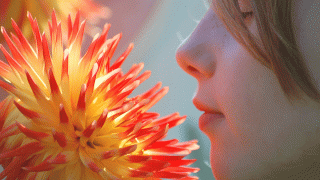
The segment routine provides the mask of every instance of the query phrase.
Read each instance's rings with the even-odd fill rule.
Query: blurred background
[[[95,32],[101,32],[102,28],[105,23],[111,23],[111,28],[107,37],[110,38],[122,31],[122,38],[114,55],[113,62],[122,54],[128,46],[130,42],[134,42],[134,47],[130,54],[122,66],[124,72],[128,71],[132,64],[136,64],[143,62],[145,66],[142,72],[149,70],[152,72],[151,77],[139,86],[130,97],[140,94],[154,86],[157,82],[161,81],[163,86],[169,86],[169,93],[148,111],[152,112],[158,112],[161,117],[177,112],[181,115],[187,115],[186,121],[182,124],[169,130],[166,140],[175,138],[181,141],[186,141],[196,139],[199,141],[200,149],[191,153],[187,158],[198,160],[191,166],[200,168],[201,170],[195,174],[201,180],[209,180],[214,179],[209,164],[210,142],[204,134],[198,129],[198,119],[201,114],[192,104],[192,98],[197,89],[197,81],[179,68],[175,58],[175,53],[178,47],[191,33],[203,16],[209,7],[206,0],[96,0],[93,2],[106,6],[110,12],[107,18],[101,20],[96,25]],[[84,41],[83,51],[87,49],[93,38],[86,34]],[[0,99],[4,98],[6,94],[2,89],[0,92]],[[4,60],[2,52],[0,58]],[[0,166],[0,172],[3,170]]]

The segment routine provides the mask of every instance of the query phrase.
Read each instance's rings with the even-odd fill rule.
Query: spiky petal
[[[11,50],[12,56],[2,45],[0,48],[6,56],[9,66],[0,60],[0,67],[3,71],[0,75],[5,81],[0,81],[0,86],[10,93],[10,96],[0,103],[0,162],[5,170],[0,174],[0,178],[15,179],[76,179],[158,179],[162,178],[177,179],[197,179],[191,175],[200,169],[188,167],[196,160],[182,159],[194,150],[199,148],[196,140],[182,143],[175,139],[171,140],[163,140],[169,129],[182,123],[187,118],[176,113],[160,118],[158,113],[146,112],[168,92],[168,87],[161,88],[161,82],[146,92],[135,97],[129,98],[130,93],[151,75],[149,70],[138,76],[144,67],[143,63],[133,65],[127,73],[123,73],[120,68],[133,47],[132,43],[114,64],[110,66],[110,60],[122,36],[117,34],[113,39],[106,40],[106,35],[111,25],[106,25],[102,34],[96,36],[84,57],[80,56],[81,44],[85,23],[80,23],[79,12],[73,23],[69,18],[68,29],[68,45],[64,51],[61,41],[62,33],[61,24],[57,22],[55,13],[53,13],[50,29],[51,42],[47,40],[46,34],[40,34],[36,20],[28,13],[28,17],[37,43],[32,47],[14,22],[14,27],[17,34],[10,38],[3,27],[2,31]]]

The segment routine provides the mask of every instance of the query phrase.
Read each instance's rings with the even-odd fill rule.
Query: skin
[[[320,161],[320,137],[319,133],[320,105],[305,95],[303,97],[306,101],[295,99],[293,106],[288,101],[274,73],[256,60],[232,37],[216,14],[212,5],[190,36],[179,47],[176,54],[177,62],[183,70],[198,80],[198,88],[193,101],[195,105],[200,105],[208,111],[216,110],[224,114],[225,118],[221,119],[213,119],[205,126],[200,124],[200,129],[207,135],[211,142],[211,163],[212,171],[216,179],[281,179],[288,178],[311,179],[319,176],[320,170],[315,163]],[[295,27],[295,34],[306,63],[316,81],[320,78],[320,67],[317,52],[308,36],[311,32],[319,34],[319,24],[305,24],[316,17],[316,11],[311,12],[310,9],[320,8],[320,3],[296,0],[294,5],[293,12]],[[258,31],[254,17],[246,20],[247,25],[252,33],[258,36]],[[248,1],[239,0],[241,11],[249,11],[251,7]],[[319,80],[316,87],[320,87]]]

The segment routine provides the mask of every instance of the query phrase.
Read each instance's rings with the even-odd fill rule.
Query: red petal
[[[153,121],[147,125],[145,126],[148,127],[149,127],[161,125],[165,124],[177,118],[179,118],[179,113],[177,112],[172,114],[171,114],[161,118]]]
[[[162,82],[158,82],[154,87],[142,94],[138,96],[140,100],[141,99],[146,99],[148,98],[153,94],[159,89],[161,88],[162,84]]]
[[[144,63],[140,63],[138,64],[134,64],[124,76],[123,78],[135,77],[140,73],[144,66]]]
[[[52,95],[53,94],[56,94],[60,93],[59,87],[53,73],[52,68],[50,68],[48,72],[49,77],[49,81]]]
[[[158,155],[152,155],[152,159],[155,159],[165,161],[176,161],[180,160],[186,156],[176,156],[172,155],[168,156]]]
[[[185,166],[191,165],[192,164],[198,160],[194,159],[183,159],[181,160],[173,161],[169,161],[170,165],[171,163],[170,167]]]
[[[91,43],[87,51],[81,60],[81,65],[85,66],[89,66],[92,61],[91,60],[95,58],[93,58],[94,54],[94,50],[96,46],[97,42],[97,39],[94,39]],[[100,64],[99,65],[100,67]]]
[[[61,22],[59,22],[57,26],[56,38],[55,41],[58,46],[60,46],[59,49],[61,46],[61,51],[63,49],[62,46],[63,46],[62,43],[62,35]]]
[[[33,50],[31,46],[27,40],[23,35],[19,27],[13,19],[12,20],[12,26],[14,29],[21,43],[21,44],[27,53],[30,54],[34,55],[33,52]]]
[[[130,162],[134,163],[138,163],[151,160],[152,157],[150,156],[134,155],[130,155],[126,156],[126,159]]]
[[[138,77],[137,76],[136,80],[139,80],[141,85],[141,83],[142,83],[151,76],[151,71],[148,70],[146,71]]]
[[[41,132],[37,132],[29,129],[27,128],[23,125],[18,122],[16,122],[17,127],[19,128],[21,132],[25,134],[26,136],[40,141],[41,139],[46,137],[50,135],[49,134]]]
[[[120,67],[121,67],[121,66],[126,58],[129,54],[133,48],[134,47],[133,43],[130,43],[128,47],[124,53],[120,56],[110,68],[111,71]],[[120,36],[119,40],[121,38]]]
[[[158,140],[162,138],[166,134],[168,130],[168,125],[167,127],[163,129],[157,133],[153,135],[153,136],[148,139],[144,141],[139,144],[139,150],[142,149],[143,149],[147,147]]]
[[[94,130],[95,130],[97,126],[97,122],[95,120],[82,132],[83,136],[89,138],[92,134]]]
[[[73,42],[76,37],[77,33],[79,29],[80,19],[80,12],[78,11],[75,18],[71,33],[68,39],[68,45],[70,46],[72,42]]]
[[[4,123],[8,115],[11,111],[13,107],[12,99],[11,98],[8,98],[4,99],[4,100],[0,102],[0,131],[2,130]]]
[[[133,177],[135,177],[142,178],[150,177],[154,174],[150,172],[146,172],[137,170],[130,170],[130,175],[128,176]]]
[[[3,28],[5,27],[1,27],[1,31],[4,36],[9,47],[12,53],[13,57],[17,63],[23,66],[28,67],[30,66],[28,64],[17,48],[13,43],[9,37],[5,29]],[[17,70],[19,70],[18,68]]]
[[[98,63],[99,67],[101,67],[98,72],[100,73],[98,74],[105,74],[109,72],[110,57],[109,59],[108,54],[110,50],[110,48],[108,48],[107,51],[104,52],[104,51],[100,54],[98,60],[96,62]],[[98,49],[97,46],[96,49]]]
[[[191,153],[191,150],[185,149],[186,148],[173,147],[168,146],[164,147],[155,149],[147,149],[151,151],[150,152],[157,154],[159,153],[162,154],[186,154],[186,155]]]
[[[72,31],[73,27],[70,14],[68,16],[68,38],[70,38]]]
[[[133,152],[136,150],[137,145],[132,145],[130,146],[118,149],[114,149],[109,151],[102,152],[100,153],[100,157],[97,157],[101,159],[106,159],[116,156],[123,156]]]
[[[7,137],[10,136],[15,135],[19,133],[19,131],[15,124],[13,124],[4,129],[0,132],[0,143],[2,139]]]
[[[60,153],[53,159],[48,161],[49,163],[56,164],[66,164],[64,163],[68,162],[67,155]]]
[[[14,94],[15,96],[17,94],[16,89],[16,88],[6,83],[1,80],[0,81],[0,87],[1,87],[5,90]]]
[[[171,139],[173,140],[162,141],[158,141],[147,147],[146,149],[152,149],[161,148],[168,145],[175,144],[179,142],[179,140],[175,139]]]
[[[141,122],[137,122],[139,123],[135,123],[135,125],[129,125],[130,128],[127,130],[121,133],[119,133],[119,137],[124,139],[131,135],[135,134],[139,131],[142,126],[141,127]],[[134,124],[133,122],[132,124]]]
[[[81,90],[78,101],[77,108],[78,109],[82,111],[84,111],[86,106],[86,102],[85,99],[86,101],[85,97],[87,88],[86,84],[83,84],[81,88]]]
[[[108,159],[115,156],[116,154],[116,150],[109,150],[111,151],[102,152],[100,158],[103,159]]]
[[[98,173],[102,170],[93,162],[89,162],[88,165],[89,168],[94,172]]]
[[[197,145],[198,140],[190,140],[192,141],[182,142],[181,142],[175,145],[176,147],[188,149],[194,151],[192,150],[196,150],[199,149],[199,145]]]
[[[21,72],[23,72],[23,69],[19,63],[12,57],[2,45],[0,45],[0,49],[1,49],[4,55],[7,60],[7,61],[11,67],[12,67],[18,71]]]
[[[99,118],[97,122],[97,128],[102,128],[106,120],[108,113],[108,109],[106,108],[103,112]]]
[[[153,172],[154,171],[159,171],[166,168],[170,166],[170,163],[163,161],[155,160],[152,160],[148,161],[142,164],[144,165],[138,169],[140,170],[143,171]]]
[[[85,166],[89,168],[94,172],[99,173],[101,171],[103,170],[97,166],[97,165],[92,158],[91,158],[84,152],[82,151],[84,150],[80,150],[79,152],[80,158],[82,162]]]
[[[52,21],[52,26],[53,30],[57,29],[57,21],[55,11],[53,8],[52,15],[52,19],[51,17]]]
[[[44,171],[48,171],[54,169],[54,166],[47,161],[53,156],[51,155],[47,157],[44,161],[39,164],[35,166],[29,167],[23,167],[21,168],[27,171],[38,172]]]
[[[98,53],[101,49],[109,30],[111,25],[110,24],[106,24],[104,27],[103,31],[101,36],[93,40],[93,41],[89,47],[88,50],[82,59],[84,65],[88,64],[93,61],[91,60],[94,59],[95,59]],[[106,65],[106,60],[108,64],[110,58],[106,58],[110,50],[110,48],[108,47],[106,52],[102,55],[103,56],[96,61],[98,63],[99,67],[105,67]],[[100,57],[100,54],[99,55]]]
[[[25,70],[26,76],[29,84],[37,100],[40,99],[44,99],[45,95],[42,92],[38,86],[34,81],[30,75],[27,70]]]
[[[51,21],[48,21],[49,33],[50,33],[51,41],[54,42],[53,39],[53,31],[52,26],[50,22]]]
[[[62,63],[62,67],[61,78],[62,80],[64,76],[67,76],[68,78],[68,56],[69,58],[68,54],[65,54],[65,57]]]
[[[11,32],[10,31],[11,38],[17,47],[17,48],[21,53],[21,54],[25,55],[26,53],[24,48],[23,48],[21,43],[16,35]]]
[[[37,114],[39,113],[33,111],[26,108],[25,108],[15,101],[14,102],[15,105],[21,113],[25,116],[31,119],[36,118],[40,118],[40,114]]]
[[[130,145],[132,146],[128,146],[123,148],[118,149],[118,155],[121,156],[134,152],[137,148],[137,145]]]
[[[151,112],[144,112],[146,113],[141,113],[143,114],[139,115],[138,119],[155,119],[159,117],[161,115],[159,113]]]
[[[41,57],[42,55],[42,42],[40,33],[38,24],[35,17],[35,19],[32,18],[30,11],[29,13],[28,11],[27,16],[30,22],[31,26],[34,36],[36,39],[37,46],[38,50],[38,57]]]
[[[29,171],[37,172],[44,171],[48,171],[54,169],[54,164],[65,164],[67,161],[66,155],[60,153],[53,159],[51,159],[52,155],[48,156],[44,161],[39,164],[35,166],[29,167],[23,167],[24,170]]]
[[[54,138],[62,148],[66,147],[67,143],[67,140],[65,135],[66,134],[57,132],[54,130],[52,130],[52,133]]]
[[[163,170],[165,171],[171,172],[182,173],[196,173],[200,170],[199,168],[185,167],[168,167]]]
[[[122,37],[122,33],[119,34],[114,37],[115,38],[113,42],[112,41],[112,46],[109,48],[111,48],[109,53],[108,58],[111,58],[113,55],[118,45],[120,40]],[[114,66],[115,63],[110,67],[110,71],[113,71],[111,70],[117,69],[116,66]],[[117,63],[118,65],[123,63],[120,62]],[[124,61],[124,60],[125,59],[121,60]],[[113,68],[112,66],[113,66],[115,67]]]
[[[189,177],[185,177],[178,180],[198,180],[199,178],[195,176],[187,176]]]
[[[7,175],[8,176],[14,172],[16,171],[14,170],[20,169],[22,164],[24,163],[28,156],[20,156],[16,157],[12,160],[8,166],[4,168],[4,169],[0,174],[0,179],[4,179]],[[17,173],[16,175],[18,175]],[[16,179],[15,177],[14,179]]]
[[[97,72],[98,72],[98,68],[99,68],[97,63],[95,63],[92,68],[90,74],[87,84],[87,95],[90,96],[91,96],[91,95],[93,91],[96,78]]]
[[[119,103],[119,102],[123,102],[123,100],[125,100],[127,96],[131,94],[131,92],[126,92],[116,95],[112,95],[115,96],[113,100],[112,98],[112,102],[108,105],[111,107],[112,107]],[[106,98],[110,97],[112,96],[109,96]],[[112,91],[114,90],[109,90]],[[118,91],[113,91],[116,92]],[[109,93],[111,94],[110,91]]]
[[[69,120],[69,119],[64,108],[63,104],[60,104],[60,123],[64,124],[68,124]]]
[[[106,93],[105,97],[104,98],[106,99],[111,97],[113,98],[116,94],[120,93],[121,90],[126,87],[126,83],[127,84],[134,78],[130,78],[126,79],[122,80],[124,81],[118,82],[118,84],[113,87],[107,92]]]
[[[169,126],[169,128],[171,128],[181,124],[186,120],[186,116],[181,116],[183,117],[179,117],[165,121],[154,121],[154,125],[156,125],[162,127],[162,128],[168,124]]]
[[[141,129],[134,135],[137,137],[148,135],[148,134],[159,131],[160,128],[157,126],[154,127]],[[149,147],[144,148],[147,149],[149,149]]]
[[[116,78],[119,73],[120,73],[121,69],[117,69],[113,71],[108,73],[109,74],[105,75],[109,77],[95,89],[95,93],[96,91],[97,93],[107,88],[107,87],[110,83],[112,81]]]
[[[10,72],[12,71],[10,66],[7,66],[9,65],[0,60],[0,76],[7,78],[8,77],[6,77],[8,73],[12,73]]]
[[[46,72],[52,67],[52,64],[49,50],[47,40],[45,34],[42,35],[42,41],[43,39],[42,43],[43,51],[43,56],[45,64],[45,68]]]
[[[24,155],[28,155],[33,154],[40,151],[44,148],[41,144],[40,142],[34,142],[27,144],[20,147],[12,150],[8,152],[3,152],[5,153],[0,154],[0,159],[8,158],[18,156]]]
[[[163,88],[151,97],[150,98],[149,97],[150,101],[144,108],[145,110],[144,112],[146,111],[159,101],[162,97],[168,93],[169,89],[169,87],[163,87]]]
[[[76,35],[73,41],[70,42],[80,45],[81,45],[83,37],[85,26],[86,22],[85,20],[81,22],[80,27],[77,31],[76,29]],[[69,45],[71,45],[70,43]]]

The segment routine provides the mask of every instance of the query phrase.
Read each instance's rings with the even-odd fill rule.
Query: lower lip
[[[222,114],[223,115],[217,114],[205,113],[201,115],[199,119],[199,127],[201,130],[205,130],[206,128],[209,124],[213,124],[214,122],[218,122],[220,118],[221,119],[225,118],[226,117]]]

